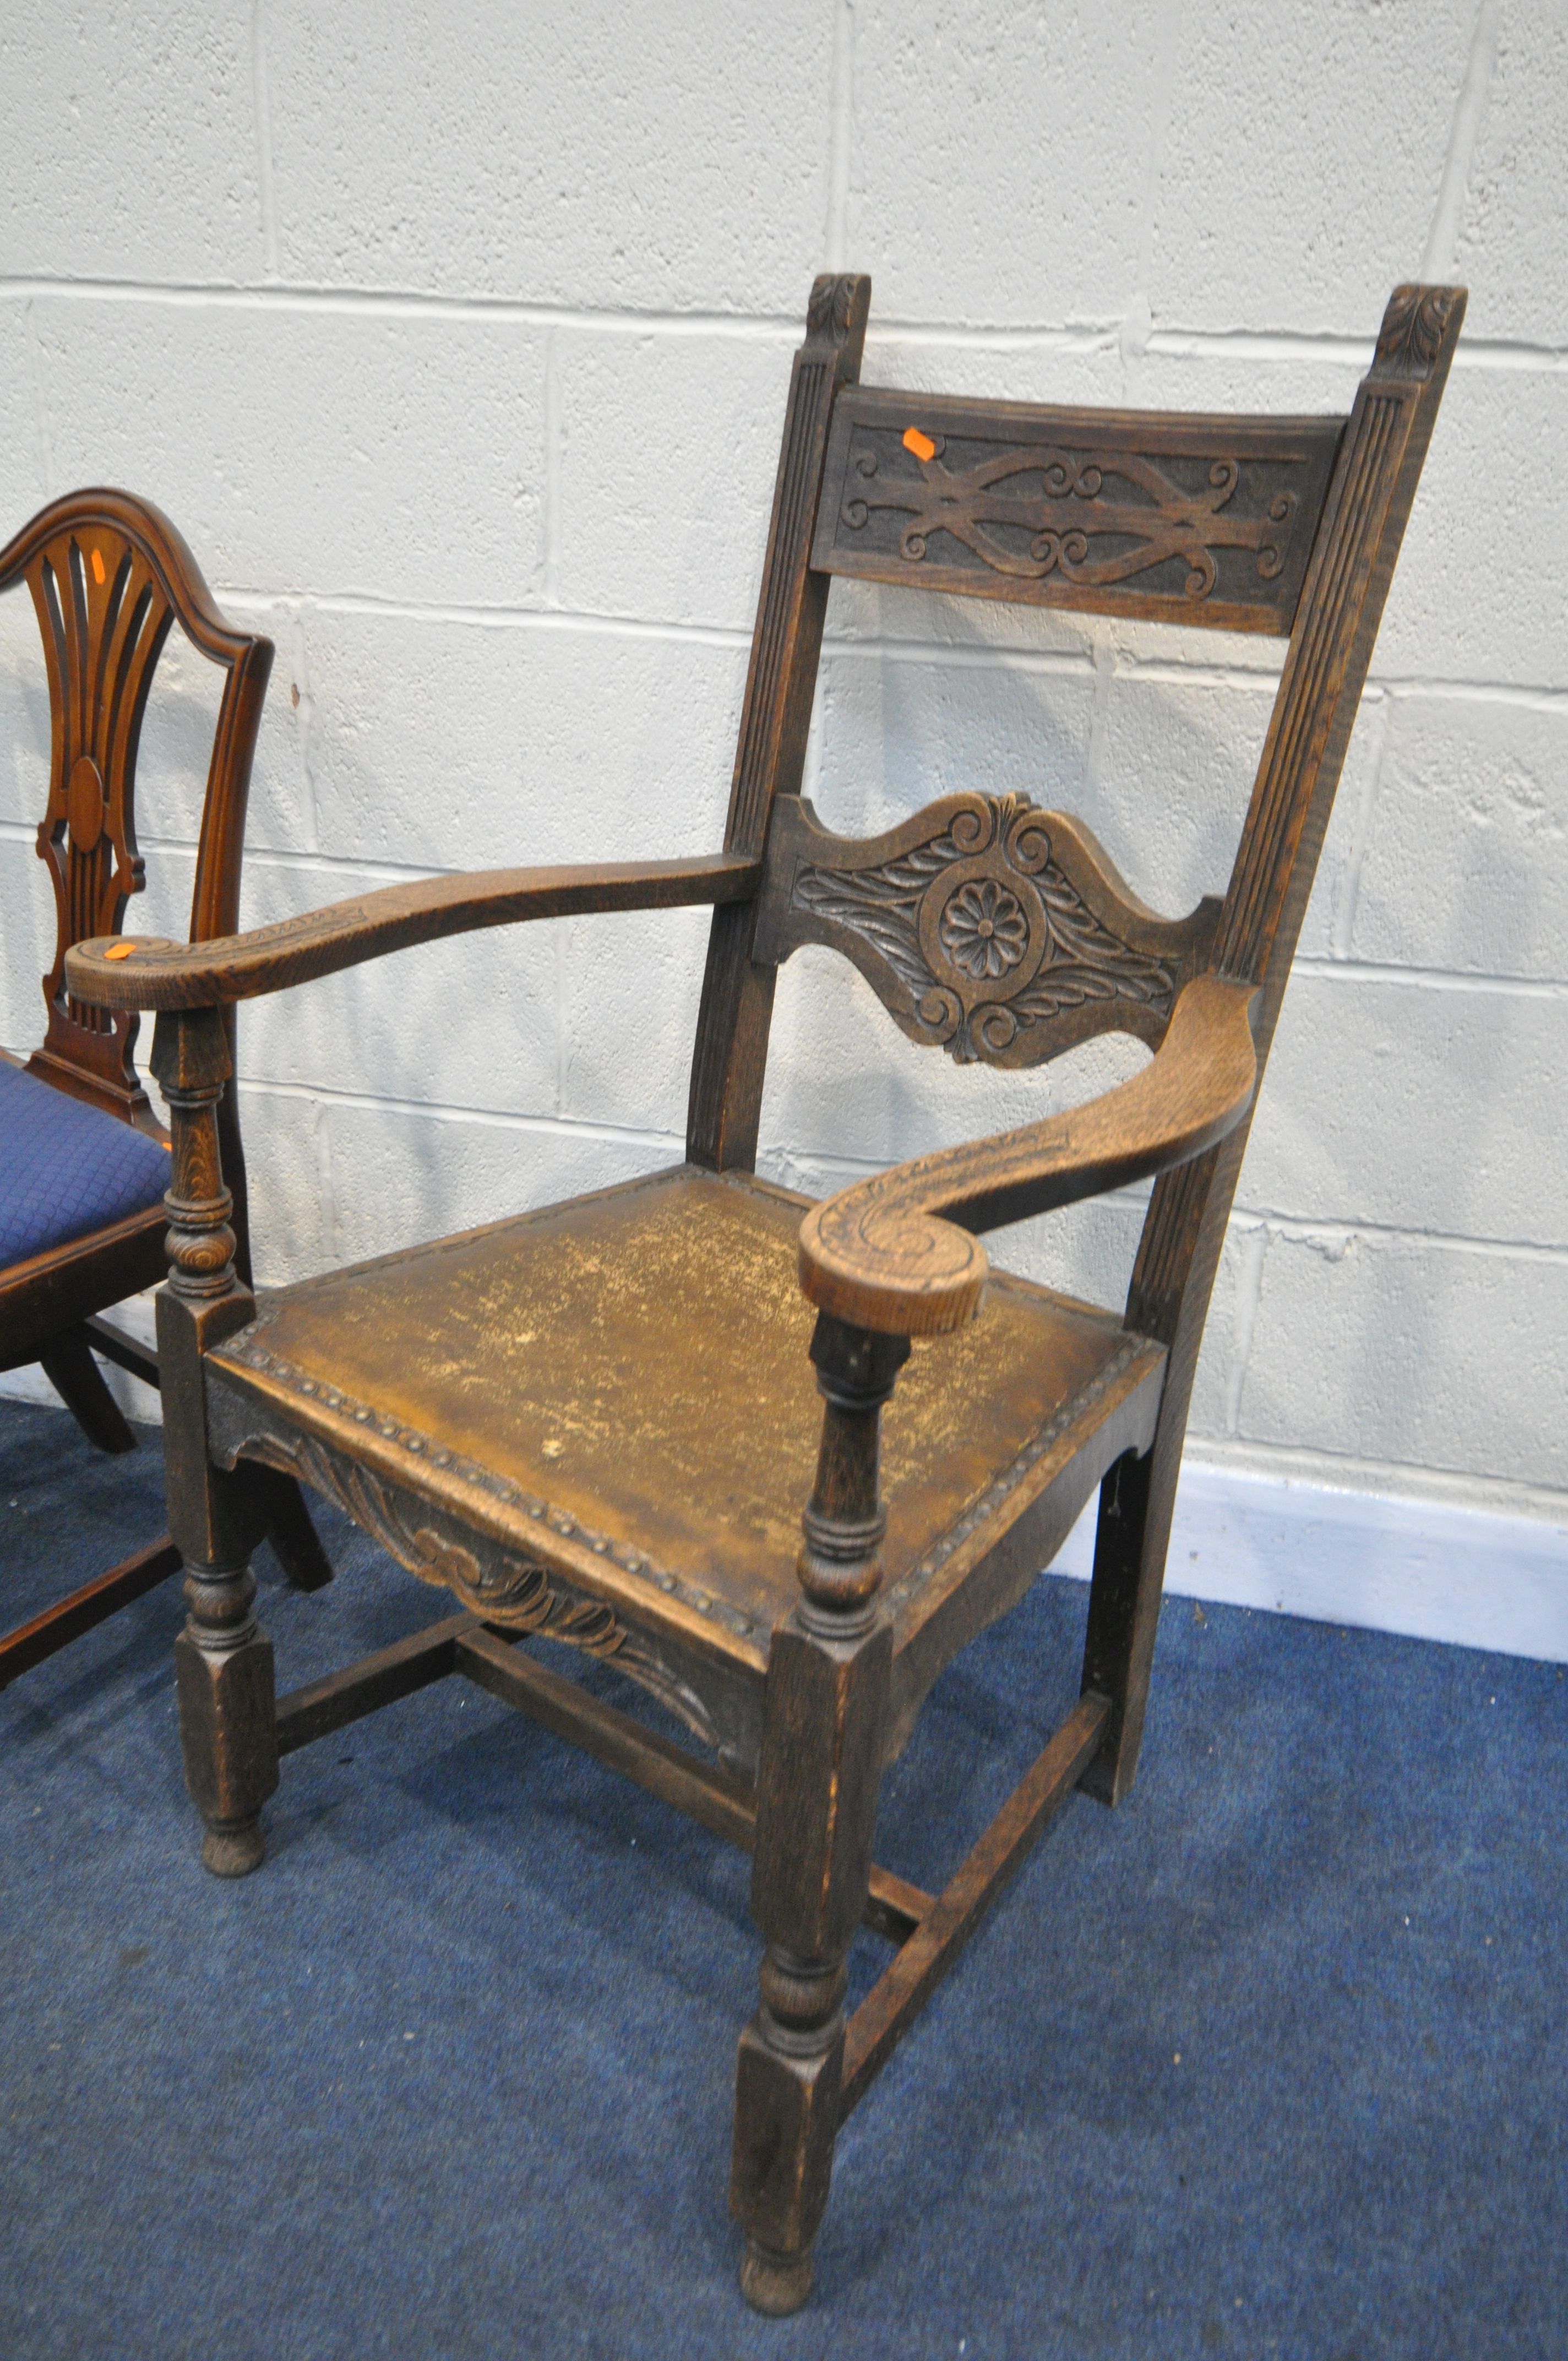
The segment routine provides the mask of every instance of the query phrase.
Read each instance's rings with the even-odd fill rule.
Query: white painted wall
[[[433,867],[702,851],[721,829],[791,347],[813,272],[847,264],[873,274],[866,379],[1039,400],[1345,410],[1392,283],[1414,274],[1469,281],[1470,316],[1387,617],[1239,1195],[1194,1406],[1194,1448],[1213,1466],[1563,1519],[1568,1323],[1563,1074],[1568,1066],[1568,16],[1560,0],[793,0],[612,5],[10,0],[0,32],[0,526],[83,480],[125,483],[170,510],[233,617],[273,634],[280,653],[257,766],[244,917],[255,924]],[[655,1166],[678,1153],[707,920],[682,915],[559,923],[433,948],[243,1012],[241,1038],[261,1275],[278,1279]],[[1224,881],[1280,654],[1275,643],[1037,617],[840,583],[834,587],[809,787],[833,825],[876,829],[959,785],[1016,786],[1084,814],[1147,897],[1173,912]],[[782,982],[765,1114],[765,1170],[808,1188],[1044,1108],[1120,1069],[1114,1048],[1050,1077],[964,1072],[904,1041],[853,971],[807,951]],[[37,1039],[49,910],[31,842],[47,771],[47,717],[30,612],[14,597],[0,610],[0,1040]],[[181,654],[146,730],[143,930],[181,925],[209,703],[198,667]],[[1017,1267],[1117,1301],[1140,1218],[1135,1191],[1008,1238]]]

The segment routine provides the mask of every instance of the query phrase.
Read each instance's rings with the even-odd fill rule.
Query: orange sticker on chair
[[[935,442],[916,427],[912,426],[906,429],[902,438],[904,446],[922,462],[927,462],[936,456],[937,445]]]
[[[109,961],[122,961],[131,956],[134,949],[133,943],[127,940],[122,940],[106,947],[103,956]]]
[[[106,578],[104,560],[99,549],[93,548],[91,553],[91,561],[94,579],[99,586],[103,586]]]

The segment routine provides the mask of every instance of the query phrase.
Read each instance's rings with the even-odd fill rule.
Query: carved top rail
[[[1184,983],[1207,964],[1221,905],[1209,899],[1180,921],[1160,918],[1132,893],[1088,829],[1065,815],[1038,810],[1023,796],[970,793],[943,797],[885,835],[856,841],[825,831],[807,801],[783,798],[775,808],[768,855],[768,883],[758,921],[757,957],[781,961],[804,941],[824,943],[851,958],[911,1040],[946,1048],[957,1061],[1033,1066],[1102,1031],[1121,1030],[1158,1047]]]
[[[1337,417],[1244,417],[1047,408],[850,386],[836,401],[811,564],[817,570],[985,597],[1280,634],[1289,633],[1344,421]]]

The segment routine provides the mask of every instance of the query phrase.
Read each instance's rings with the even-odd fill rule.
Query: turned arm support
[[[188,945],[152,938],[101,937],[78,943],[67,954],[66,983],[71,994],[100,1006],[141,1010],[190,1010],[280,991],[406,947],[466,931],[531,919],[588,913],[721,903],[748,898],[757,890],[761,863],[739,855],[722,854],[674,861],[527,868],[460,873],[391,886],[249,932]]]
[[[799,1260],[802,1290],[819,1310],[858,1328],[905,1337],[948,1332],[964,1324],[979,1307],[989,1265],[974,1234],[1160,1173],[1205,1151],[1236,1126],[1251,1104],[1257,1079],[1250,1017],[1255,987],[1206,973],[1181,992],[1159,1052],[1135,1078],[1091,1102],[1036,1124],[914,1160],[855,1184],[814,1208],[801,1225]]]

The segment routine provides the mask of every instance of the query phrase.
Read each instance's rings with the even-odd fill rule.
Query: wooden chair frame
[[[203,805],[191,921],[192,943],[229,936],[237,924],[248,776],[274,650],[267,639],[233,631],[220,613],[184,540],[154,506],[122,491],[99,489],[69,493],[35,516],[0,554],[0,593],[26,581],[42,635],[51,714],[51,778],[36,848],[51,878],[57,917],[54,958],[43,983],[48,1031],[25,1071],[167,1145],[135,1068],[136,1012],[106,1014],[66,987],[66,954],[81,939],[118,929],[128,900],[146,882],[136,834],[136,773],[142,721],[159,661],[173,624],[225,675]],[[111,1453],[132,1450],[137,1441],[99,1372],[95,1354],[157,1387],[158,1357],[99,1316],[105,1308],[156,1283],[165,1273],[166,1213],[160,1204],[41,1253],[0,1273],[0,1369],[38,1362],[92,1442]],[[167,1533],[0,1639],[0,1687],[179,1569],[181,1556]],[[296,1486],[264,1470],[269,1532],[294,1580],[313,1588],[331,1576]],[[237,1268],[249,1274],[245,1168],[237,1109],[231,1093],[222,1114],[223,1158],[235,1202]],[[223,1018],[233,1057],[233,1008]]]
[[[66,961],[71,991],[115,1007],[160,1010],[153,1062],[174,1112],[173,1273],[159,1300],[173,1527],[192,1567],[192,1619],[178,1650],[187,1766],[213,1869],[239,1873],[260,1859],[259,1813],[284,1752],[452,1671],[479,1683],[754,1852],[753,1909],[766,1943],[758,2013],[740,2042],[731,2201],[747,2234],[741,2286],[759,2309],[785,2312],[806,2300],[837,2132],[1039,1829],[1076,1786],[1114,1804],[1135,1776],[1193,1367],[1251,1117],[1382,609],[1464,309],[1461,289],[1397,289],[1349,419],[1230,420],[1037,410],[857,387],[870,282],[818,280],[793,374],[724,850],[707,860],[488,873],[400,886],[220,944],[83,943]],[[805,1509],[796,1603],[771,1629],[758,1726],[733,1721],[726,1764],[709,1767],[519,1654],[507,1589],[471,1510],[455,1545],[456,1485],[421,1437],[339,1400],[329,1411],[279,1376],[225,1226],[217,1117],[229,1062],[220,1005],[460,929],[553,915],[696,903],[715,908],[690,1088],[687,1170],[743,1179],[753,1167],[776,964],[802,941],[832,942],[855,961],[905,1032],[964,1057],[1031,1064],[1099,1028],[1132,1030],[1157,1050],[1135,1079],[1087,1107],[883,1172],[807,1211],[799,1233],[800,1283],[818,1312],[812,1355],[825,1404],[816,1488]],[[798,797],[831,573],[1289,636],[1250,808],[1225,895],[1173,923],[1137,904],[1085,829],[1012,798],[952,796],[870,844],[832,838]],[[988,1279],[980,1232],[1141,1177],[1155,1177],[1115,1356],[1103,1364],[1093,1418],[1041,1432],[1026,1482],[996,1486],[941,1543],[941,1600],[912,1639],[907,1580],[883,1586],[879,1421],[915,1338],[953,1335],[975,1316]],[[1103,1476],[1080,1700],[941,1895],[920,1893],[871,1862],[878,1781],[941,1663],[1021,1595]],[[230,1469],[247,1450],[313,1470],[417,1570],[458,1590],[469,1610],[273,1706],[271,1650],[254,1622],[250,1517]],[[568,1520],[539,1532],[538,1554],[572,1609],[658,1621],[700,1682],[695,1617],[645,1602],[618,1565],[580,1547]],[[883,1977],[846,2024],[845,1949],[862,1919],[901,1946]],[[437,1522],[413,1535],[393,1496]]]

